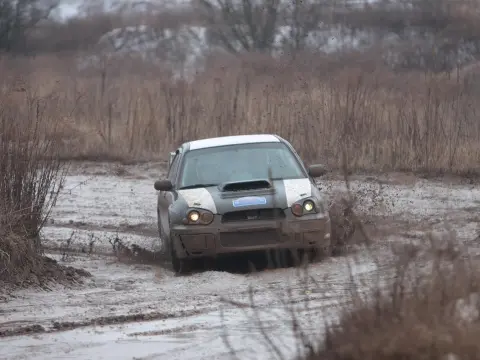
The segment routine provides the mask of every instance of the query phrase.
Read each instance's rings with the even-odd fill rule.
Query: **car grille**
[[[265,220],[280,219],[285,218],[285,214],[283,210],[279,208],[274,208],[272,209],[262,209],[248,210],[244,210],[229,212],[225,213],[222,217],[222,222],[233,222],[237,221],[258,220]]]
[[[222,247],[244,247],[275,244],[281,241],[281,235],[275,230],[268,230],[264,231],[239,232],[225,233],[220,233],[220,240]]]

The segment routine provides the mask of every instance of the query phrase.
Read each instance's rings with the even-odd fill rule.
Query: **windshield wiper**
[[[189,189],[202,188],[202,187],[204,188],[213,186],[217,186],[219,184],[191,184],[193,185],[183,186],[185,187],[180,187],[179,190],[185,189]]]

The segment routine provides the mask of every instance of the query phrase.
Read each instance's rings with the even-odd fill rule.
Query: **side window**
[[[167,177],[170,181],[174,182],[175,178],[178,168],[179,163],[180,153],[177,153],[174,158],[170,167]]]

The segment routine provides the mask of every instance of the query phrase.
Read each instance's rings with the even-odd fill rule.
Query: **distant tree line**
[[[190,6],[175,10],[155,9],[155,5],[144,1],[139,2],[141,10],[129,3],[129,7],[118,8],[115,12],[105,12],[101,5],[90,5],[82,14],[65,22],[57,21],[52,15],[57,8],[60,0],[0,0],[0,52],[15,54],[32,54],[87,51],[93,49],[102,35],[114,29],[141,23],[156,28],[170,28],[186,24],[207,27],[209,42],[231,53],[248,52],[270,53],[278,48],[278,39],[281,39],[281,49],[284,54],[292,56],[302,51],[317,51],[330,40],[329,30],[336,29],[337,34],[354,38],[362,34],[360,43],[362,51],[374,48],[383,59],[397,69],[426,69],[436,71],[448,71],[463,64],[477,60],[480,54],[480,0],[379,0],[371,5],[357,1],[313,0],[293,1],[271,0],[194,0]]]

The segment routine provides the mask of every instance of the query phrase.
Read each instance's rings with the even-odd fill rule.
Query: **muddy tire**
[[[171,261],[173,269],[176,274],[181,275],[187,273],[189,273],[192,269],[192,261],[188,259],[179,259],[173,246],[169,245],[170,249],[170,253]]]
[[[163,230],[161,226],[160,225],[159,236],[160,234],[160,239],[162,243],[161,251],[160,251],[162,255],[166,255],[170,254],[170,238]]]

